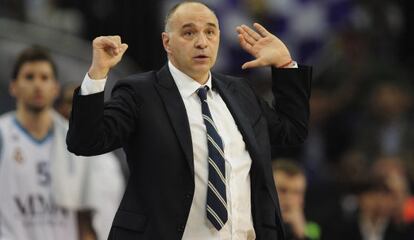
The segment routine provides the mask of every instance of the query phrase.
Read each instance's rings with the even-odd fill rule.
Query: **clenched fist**
[[[105,78],[108,74],[109,70],[117,64],[121,60],[123,55],[127,51],[128,45],[121,42],[120,36],[101,36],[93,39],[93,57],[91,66],[88,72],[90,79],[100,79]]]

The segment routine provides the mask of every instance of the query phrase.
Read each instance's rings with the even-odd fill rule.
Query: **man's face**
[[[16,79],[10,83],[10,92],[17,100],[18,107],[23,107],[28,110],[34,112],[39,112],[49,107],[51,107],[59,91],[59,85],[55,79],[53,69],[50,63],[46,61],[35,61],[31,62],[27,62],[22,65]]]
[[[300,174],[291,176],[282,171],[276,171],[274,174],[274,180],[275,180],[281,208],[282,215],[289,214],[293,211],[303,210],[304,204],[304,198],[306,187],[306,181],[304,176]]]
[[[215,63],[219,45],[219,37],[220,33],[217,19],[213,12],[203,5],[196,3],[188,3],[179,7],[171,17],[168,32],[162,34],[164,47],[171,62],[180,70],[193,78],[197,78],[201,76],[205,76]]]
[[[391,214],[394,206],[394,199],[391,193],[382,191],[371,191],[365,192],[359,195],[359,201],[360,213],[363,217],[373,221],[380,219],[384,219],[389,218]]]

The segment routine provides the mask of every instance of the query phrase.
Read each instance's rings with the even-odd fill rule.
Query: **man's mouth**
[[[199,60],[204,60],[210,58],[206,55],[200,54],[201,55],[196,55],[194,58],[194,59]]]

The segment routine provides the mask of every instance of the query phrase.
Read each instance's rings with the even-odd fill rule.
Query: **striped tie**
[[[224,226],[228,219],[226,191],[225,166],[223,147],[223,143],[211,115],[207,101],[207,95],[208,87],[206,86],[198,89],[197,93],[201,101],[202,113],[207,134],[209,171],[208,178],[207,203],[206,209],[207,213],[207,217],[217,230],[219,230]]]

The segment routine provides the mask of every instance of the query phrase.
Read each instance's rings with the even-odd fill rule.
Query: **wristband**
[[[292,59],[286,63],[282,65],[277,67],[278,68],[284,68],[290,65],[291,63],[292,65],[293,60]]]

